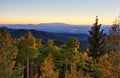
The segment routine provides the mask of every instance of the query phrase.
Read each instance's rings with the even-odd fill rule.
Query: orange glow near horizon
[[[4,18],[0,19],[0,24],[33,24],[48,23],[55,23],[53,22],[57,23],[55,22],[62,23],[70,24],[77,25],[89,25],[93,24],[95,19],[90,19],[92,20],[88,19],[84,19],[83,18],[81,19],[80,19],[76,18],[78,19],[72,18],[62,18],[64,19],[60,18],[59,19],[57,18],[48,18],[44,19],[34,18],[23,18],[25,17],[21,18],[12,18],[8,17],[10,18]],[[101,24],[107,25],[111,25],[113,21],[114,20],[106,19],[100,19],[99,22]]]
[[[120,0],[84,0],[0,0],[0,24],[33,24],[48,23],[52,23],[56,22],[61,23],[80,25],[92,25],[95,21],[96,14],[99,18],[99,23],[103,25],[111,25],[115,19],[114,19],[117,15],[118,17],[120,6]],[[112,5],[114,4],[115,6]]]

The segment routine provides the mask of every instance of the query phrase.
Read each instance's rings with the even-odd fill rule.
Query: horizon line
[[[5,25],[15,25],[19,24],[20,25],[26,25],[30,24],[34,25],[43,24],[60,24],[73,25],[93,25],[95,23],[91,24],[73,24],[60,22],[47,22],[45,23],[0,23],[2,26],[2,24]],[[107,25],[113,25],[111,24],[101,24],[106,26]]]

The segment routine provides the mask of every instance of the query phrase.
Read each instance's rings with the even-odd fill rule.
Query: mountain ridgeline
[[[119,24],[116,23],[111,27],[110,32],[110,36],[106,35],[106,31],[102,30],[101,26],[102,25],[98,23],[98,18],[96,15],[96,19],[95,22],[91,28],[90,27],[81,27],[77,26],[75,27],[71,26],[71,27],[60,26],[56,26],[56,24],[55,23],[52,27],[48,25],[44,27],[45,26],[43,24],[43,29],[39,27],[32,27],[35,25],[26,25],[28,26],[21,25],[25,28],[21,28],[18,26],[14,26],[17,28],[13,28],[9,26],[4,25],[3,27],[0,27],[0,77],[3,78],[120,78],[120,48],[120,32],[118,32],[119,28]],[[54,32],[50,32],[49,30],[53,31]],[[45,28],[46,32],[43,30]],[[80,33],[83,32],[84,31],[84,33]],[[89,32],[89,34],[86,33]],[[84,29],[83,31],[82,28]],[[66,32],[63,31],[68,31]]]
[[[10,32],[11,36],[14,38],[20,38],[20,37],[25,35],[28,31],[31,31],[34,37],[37,38],[42,39],[42,42],[45,43],[46,43],[47,40],[50,39],[54,40],[55,44],[60,45],[67,41],[69,41],[67,40],[71,37],[76,37],[81,44],[81,51],[87,50],[85,49],[88,48],[89,44],[88,45],[88,41],[87,39],[89,34],[88,32],[91,26],[89,25],[73,25],[62,23],[43,23],[41,24],[0,24],[0,29],[7,28]],[[103,31],[108,35],[109,35],[109,31],[110,27],[109,25],[104,26],[104,25],[100,28],[105,30]]]
[[[91,25],[73,25],[61,23],[44,23],[40,24],[0,24],[0,27],[6,26],[6,27],[14,29],[32,29],[40,31],[50,32],[55,33],[67,33],[78,34],[82,33],[87,34],[89,34],[88,31],[90,29]],[[104,29],[104,31],[106,34],[110,34],[109,33],[110,26],[108,25],[102,25],[101,29]]]
[[[42,43],[46,43],[48,39],[50,39],[54,40],[56,45],[60,45],[69,40],[70,37],[75,37],[79,40],[77,41],[80,41],[81,45],[82,45],[81,50],[85,50],[88,46],[88,40],[87,42],[88,34],[82,33],[77,34],[69,33],[57,33],[53,32],[55,33],[51,32],[40,31],[33,29],[14,29],[6,27],[0,27],[0,30],[5,29],[9,31],[11,35],[12,38],[17,38],[17,39],[23,36],[27,33],[28,33],[29,30],[31,32],[35,38],[42,39]]]

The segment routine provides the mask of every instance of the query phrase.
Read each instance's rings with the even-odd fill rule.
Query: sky
[[[120,0],[0,0],[0,24],[34,24],[45,23],[58,22],[70,24],[89,25],[93,24],[95,20],[96,15],[97,15],[99,19],[99,23],[106,25],[108,25],[112,24],[115,19],[120,13]]]

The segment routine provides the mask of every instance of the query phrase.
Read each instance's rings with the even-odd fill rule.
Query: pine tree
[[[98,24],[98,18],[96,15],[96,18],[94,26],[93,25],[90,31],[89,30],[90,37],[89,35],[88,40],[90,45],[89,50],[89,55],[98,61],[99,58],[104,54],[105,54],[106,48],[106,41],[105,37],[106,35],[102,32],[105,30],[100,30],[101,26],[101,24]]]

